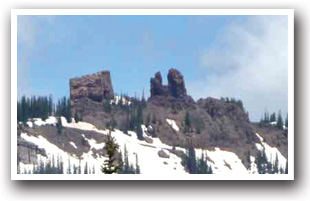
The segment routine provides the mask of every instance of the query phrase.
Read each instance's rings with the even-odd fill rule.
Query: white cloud
[[[201,57],[204,69],[202,71],[206,73],[205,79],[189,83],[189,89],[196,99],[197,98],[209,96],[214,97],[235,97],[243,100],[252,120],[259,120],[266,108],[270,112],[282,110],[282,114],[286,115],[288,100],[288,50],[287,17],[283,16],[256,16],[251,18],[245,23],[233,24],[228,27],[211,48],[203,53]]]

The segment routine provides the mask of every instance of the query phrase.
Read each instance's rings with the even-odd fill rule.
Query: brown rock
[[[177,98],[187,96],[187,94],[184,81],[183,76],[178,70],[174,69],[170,69],[167,77],[168,79],[168,86],[169,94],[172,96]]]
[[[158,96],[167,95],[167,91],[166,88],[168,87],[163,86],[162,83],[162,77],[160,72],[157,72],[154,77],[153,79],[152,77],[150,81],[151,85],[151,96]]]
[[[76,108],[75,107],[76,102],[80,99],[86,98],[96,102],[101,102],[105,99],[112,99],[114,96],[113,89],[110,76],[110,72],[108,71],[102,71],[95,74],[83,76],[84,77],[70,79],[70,97],[73,114]]]

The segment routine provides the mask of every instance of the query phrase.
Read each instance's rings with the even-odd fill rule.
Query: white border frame
[[[11,180],[294,180],[294,10],[292,9],[12,9],[11,12]],[[85,175],[81,174],[73,175],[63,174],[59,175],[55,174],[51,175],[25,174],[17,174],[17,125],[16,127],[17,111],[16,105],[17,99],[17,15],[284,15],[288,16],[288,119],[290,126],[288,133],[288,174],[241,174],[243,175],[219,174],[205,175],[201,174],[197,175],[191,174],[183,176],[172,176],[148,175],[90,175],[92,174]]]

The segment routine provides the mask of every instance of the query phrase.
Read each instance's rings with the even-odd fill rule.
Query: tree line
[[[270,123],[274,122],[277,124],[275,124],[277,128],[282,129],[284,125],[287,130],[288,128],[288,115],[287,113],[285,121],[284,123],[282,116],[281,111],[281,109],[278,113],[277,117],[275,112],[271,113],[273,114],[270,114],[270,116],[268,111],[265,111],[263,116],[260,121],[261,125],[263,123]]]
[[[23,96],[17,101],[17,121],[19,122],[23,122],[24,124],[31,118],[40,118],[45,121],[48,117],[54,115],[59,116],[63,116],[68,120],[66,121],[71,122],[72,117],[71,112],[70,98],[63,97],[58,100],[56,106],[51,95],[48,96],[33,96],[29,97]]]

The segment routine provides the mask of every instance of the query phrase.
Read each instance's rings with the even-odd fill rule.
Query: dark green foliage
[[[59,116],[57,119],[56,127],[57,129],[57,133],[60,134],[62,133],[63,126],[62,125],[61,117]]]
[[[286,172],[281,168],[279,170],[279,164],[278,155],[276,155],[276,158],[274,164],[268,161],[266,155],[264,151],[261,151],[257,156],[255,161],[258,169],[258,173],[261,174],[282,174]]]
[[[84,169],[84,174],[88,174],[89,170],[88,172],[88,163],[86,161]]]
[[[202,154],[200,159],[198,159],[197,164],[197,174],[212,174],[212,170],[211,166],[208,166],[207,161],[203,153]]]
[[[279,111],[277,121],[277,125],[276,123],[277,128],[282,129],[283,129],[283,122],[282,118],[281,111]]]
[[[80,118],[77,112],[76,112],[74,116],[75,123],[78,123],[80,120]]]
[[[108,113],[111,113],[112,111],[112,107],[109,99],[105,99],[104,102],[104,111]]]
[[[266,170],[267,158],[265,152],[263,151],[264,152],[260,152],[256,158],[256,162],[258,170],[258,173],[261,174],[266,174]]]
[[[270,119],[268,111],[265,111],[264,116],[264,123],[270,123]]]
[[[198,116],[197,115],[195,116],[191,115],[193,116],[190,116],[190,119],[192,123],[191,123],[192,125],[195,129],[196,134],[201,134],[202,131],[205,127],[204,121]]]
[[[197,164],[195,150],[193,145],[191,144],[190,144],[188,149],[187,150],[187,164],[186,162],[187,168],[190,174],[196,174],[197,172]]]
[[[191,124],[192,124],[190,115],[188,111],[186,111],[186,114],[184,118],[185,128],[184,129],[184,133],[188,133],[191,132]]]
[[[272,113],[270,116],[270,122],[276,122],[276,113]]]
[[[23,97],[17,102],[17,120],[26,123],[29,118],[40,118],[44,120],[48,118],[48,116],[52,114],[53,113],[53,109],[52,104],[53,106],[51,95],[49,98],[46,96],[41,96],[35,97],[37,96],[33,96],[30,98],[26,98],[25,96],[21,96]]]
[[[182,165],[185,166],[190,174],[212,174],[213,172],[211,166],[208,166],[208,164],[206,158],[202,152],[201,159],[200,157],[197,161],[195,150],[193,145],[191,144],[189,144],[189,145],[186,152],[186,156],[183,158],[182,159]]]
[[[70,99],[67,99],[66,97],[62,97],[64,98],[59,99],[56,106],[56,114],[57,116],[61,116],[65,117],[68,123],[71,123],[72,119],[71,108]]]
[[[117,173],[122,165],[122,164],[115,163],[116,161],[116,155],[119,148],[118,144],[116,142],[115,138],[111,136],[111,130],[109,130],[109,133],[106,140],[105,141],[105,147],[108,157],[108,159],[104,161],[103,167],[102,165],[101,167],[101,171],[105,174],[110,174]]]

